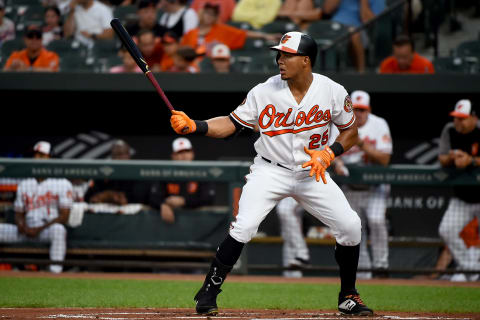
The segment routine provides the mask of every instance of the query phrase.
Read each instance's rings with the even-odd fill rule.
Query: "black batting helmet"
[[[272,50],[281,51],[303,56],[307,56],[310,58],[312,69],[315,63],[317,55],[317,45],[315,41],[312,37],[307,34],[302,33],[294,31],[295,32],[289,32],[283,35],[278,45],[271,47]],[[277,54],[277,61],[278,63],[279,54]]]

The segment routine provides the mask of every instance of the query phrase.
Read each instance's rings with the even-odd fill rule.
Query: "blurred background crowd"
[[[479,24],[480,6],[477,0],[428,0],[194,0],[0,0],[0,65],[4,71],[37,71],[140,72],[114,35],[109,23],[113,17],[120,19],[128,31],[134,38],[151,69],[156,72],[212,72],[227,73],[276,72],[275,54],[266,49],[275,44],[283,33],[295,30],[306,32],[314,37],[320,48],[320,62],[316,67],[317,71],[328,70],[365,73],[435,73],[478,73],[480,49],[479,40]]]

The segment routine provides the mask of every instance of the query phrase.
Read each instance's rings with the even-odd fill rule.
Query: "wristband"
[[[208,131],[208,123],[205,121],[198,120],[194,120],[194,121],[196,125],[196,131],[193,133],[201,135],[206,135]]]
[[[342,145],[338,142],[334,142],[330,147],[330,148],[333,152],[335,156],[336,158],[344,152],[344,149]]]

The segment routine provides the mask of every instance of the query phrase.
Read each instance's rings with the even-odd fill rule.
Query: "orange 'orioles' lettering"
[[[297,133],[321,127],[325,126],[330,122],[331,118],[330,110],[323,111],[319,109],[318,105],[313,106],[307,113],[301,111],[297,114],[296,119],[292,119],[292,122],[288,123],[288,119],[292,113],[292,108],[288,109],[286,114],[281,112],[277,112],[275,106],[269,103],[262,111],[259,116],[259,122],[258,124],[260,128],[265,129],[269,128],[273,123],[275,128],[287,128],[293,126],[301,127],[304,123],[307,125],[315,124],[313,126],[295,129],[291,128],[278,130],[265,131],[262,133],[270,136],[274,136],[289,133]]]

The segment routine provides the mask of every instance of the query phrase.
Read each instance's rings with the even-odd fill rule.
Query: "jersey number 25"
[[[326,130],[323,134],[323,135],[318,134],[314,134],[310,136],[310,140],[311,140],[309,144],[309,149],[315,149],[320,147],[319,143],[321,139],[321,145],[323,145],[327,144],[328,140],[328,130]]]

